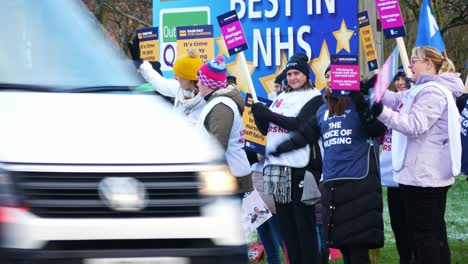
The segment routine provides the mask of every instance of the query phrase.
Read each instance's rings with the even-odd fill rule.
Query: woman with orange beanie
[[[192,125],[196,124],[201,111],[205,104],[203,97],[198,94],[197,75],[198,70],[203,64],[203,63],[196,48],[191,48],[183,55],[178,57],[175,62],[173,68],[175,79],[168,79],[163,77],[155,70],[153,68],[149,62],[145,61],[139,66],[140,73],[144,79],[152,85],[156,90],[156,91],[165,96],[174,98],[174,108],[181,112]]]

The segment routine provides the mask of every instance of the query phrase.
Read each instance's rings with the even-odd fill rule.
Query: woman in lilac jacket
[[[454,96],[461,96],[463,89],[463,84],[451,61],[445,57],[437,50],[431,47],[415,47],[412,52],[411,63],[409,67],[413,74],[412,79],[416,85],[404,94],[386,91],[381,103],[373,106],[372,110],[375,116],[389,128],[393,129],[392,144],[394,179],[400,186],[410,239],[410,245],[414,251],[416,263],[432,264],[450,263],[450,253],[447,241],[446,226],[444,218],[446,203],[447,191],[454,182],[453,175],[459,173],[461,156],[460,136],[453,136],[457,130],[460,134],[458,111],[455,104]],[[395,108],[399,108],[401,112],[391,111]]]

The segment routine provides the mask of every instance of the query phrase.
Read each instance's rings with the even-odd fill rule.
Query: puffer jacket
[[[371,151],[368,175],[362,179],[354,180],[337,180],[325,182],[323,186],[325,190],[322,194],[323,218],[324,224],[328,231],[325,235],[328,247],[338,248],[354,246],[371,249],[383,247],[384,243],[383,220],[383,206],[379,173],[377,165],[377,157],[372,146]]]
[[[382,99],[382,103],[386,106],[378,117],[387,127],[397,131],[407,136],[406,157],[404,161],[402,169],[394,175],[394,180],[400,184],[422,187],[442,187],[451,185],[455,182],[452,173],[451,162],[440,162],[450,157],[448,126],[448,115],[447,100],[452,100],[452,98],[447,98],[441,90],[434,86],[429,86],[420,91],[415,97],[409,113],[400,113],[390,110],[398,106],[402,101],[403,97],[401,93],[399,94],[387,91]],[[454,96],[460,96],[463,92],[463,83],[458,74],[452,73],[445,73],[440,75],[432,76],[421,75],[415,85],[421,85],[428,82],[433,81],[445,87],[452,92]]]

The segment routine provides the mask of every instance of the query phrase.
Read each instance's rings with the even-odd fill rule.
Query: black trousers
[[[343,260],[344,264],[370,264],[370,260],[367,248],[351,247],[342,247],[344,248],[340,248],[340,250],[343,255]]]
[[[291,203],[283,204],[275,202],[276,210],[281,234],[285,242],[288,251],[289,259],[291,264],[310,264],[319,263],[320,259],[318,249],[317,235],[315,229],[315,217],[314,206],[307,206],[301,202],[302,192],[303,188],[301,183],[304,179],[305,169],[298,169],[292,168],[291,187],[291,195],[292,201]]]
[[[412,251],[409,244],[410,238],[409,240],[408,226],[406,222],[406,216],[403,202],[400,191],[400,188],[396,187],[387,187],[387,200],[391,226],[395,237],[396,245],[400,258],[400,264],[410,264],[412,259]]]
[[[444,218],[446,207],[446,200],[449,187],[428,188],[400,185],[401,196],[403,200],[410,241],[410,247],[414,249],[415,261],[416,264],[450,264],[450,252],[447,240],[446,225]]]

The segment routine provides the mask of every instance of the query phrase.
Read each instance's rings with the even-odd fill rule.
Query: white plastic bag
[[[269,219],[272,215],[271,211],[266,205],[260,196],[256,189],[254,191],[245,193],[242,199],[242,223],[244,230],[246,236],[247,236],[258,227]]]

